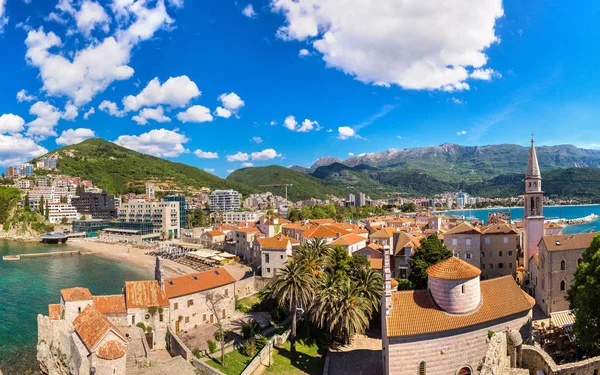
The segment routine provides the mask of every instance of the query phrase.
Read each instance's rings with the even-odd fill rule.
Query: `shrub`
[[[248,339],[252,336],[253,332],[253,328],[252,328],[251,324],[246,324],[242,326],[242,335],[244,339]]]
[[[407,279],[405,279],[395,278],[395,279],[398,283],[398,285],[397,290],[400,291],[413,290],[414,288],[411,282]]]
[[[221,341],[222,337],[220,330],[218,330],[214,332],[214,337],[216,341]]]
[[[144,332],[146,329],[145,324],[142,322],[140,322],[136,324],[136,328],[137,327],[143,330]]]
[[[158,307],[152,306],[150,307],[148,307],[148,312],[152,315],[154,316],[158,309],[156,308]]]
[[[152,327],[151,326],[147,326],[146,328],[146,332],[149,333],[153,332],[152,331]]]
[[[491,330],[488,330],[487,335],[488,335],[488,339],[491,339],[495,334],[495,332]]]
[[[197,347],[192,350],[193,355],[197,358],[200,358],[200,354],[201,352],[199,348]]]
[[[163,314],[164,310],[163,307],[159,307],[158,309],[158,313],[161,314]]]
[[[254,340],[247,340],[240,348],[240,353],[243,355],[250,357],[254,356],[256,349],[256,344]]]
[[[284,307],[280,306],[271,311],[270,313],[271,319],[275,322],[279,323],[285,319],[287,315],[287,311]]]
[[[208,340],[208,345],[209,351],[211,354],[216,352],[217,348],[217,346],[216,342],[212,340]]]

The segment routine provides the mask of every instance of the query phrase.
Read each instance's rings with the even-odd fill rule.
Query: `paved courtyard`
[[[331,350],[330,354],[329,373],[337,375],[369,375],[380,374],[383,372],[381,342],[378,331],[369,331],[364,335],[357,335],[354,339],[351,345]]]

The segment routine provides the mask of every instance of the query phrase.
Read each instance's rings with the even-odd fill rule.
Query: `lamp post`
[[[268,365],[270,368],[271,362],[271,352],[273,348],[273,339],[270,339],[267,343],[269,350],[268,348],[269,358]]]

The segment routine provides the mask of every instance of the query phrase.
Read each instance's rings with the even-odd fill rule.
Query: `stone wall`
[[[509,373],[510,369],[510,365],[507,350],[507,338],[505,332],[497,332],[490,340],[488,348],[481,367],[480,375],[499,375]]]
[[[254,276],[239,280],[235,282],[235,297],[241,299],[257,293],[259,289],[256,288],[256,281],[257,277]]]
[[[167,339],[167,346],[172,357],[180,355],[186,360],[190,360],[195,357],[192,352],[176,334],[170,331],[168,332]]]
[[[590,375],[600,373],[600,357],[595,357],[585,360],[577,362],[557,365],[547,353],[539,348],[527,345],[523,345],[522,353],[523,361],[523,366],[529,370],[530,374],[535,375],[537,370],[542,370],[547,375]]]
[[[478,309],[481,303],[480,280],[478,276],[469,280],[448,280],[440,279],[430,276],[428,279],[428,287],[435,302],[440,308],[450,313],[457,314],[469,313]]]
[[[204,375],[224,375],[223,373],[209,365],[194,358],[193,360],[192,358],[191,364],[198,369],[199,369],[200,373]]]
[[[60,320],[52,321],[46,316],[40,314],[37,318],[38,328],[37,357],[40,367],[41,373],[48,374],[64,375],[76,372],[72,364],[71,345],[71,335],[74,331],[72,325],[65,320]]]
[[[456,330],[408,337],[393,337],[389,338],[388,348],[384,348],[389,359],[389,374],[396,375],[413,375],[418,373],[419,363],[426,362],[426,374],[447,375],[454,375],[461,367],[470,367],[473,374],[476,370],[488,350],[488,330],[496,332],[503,332],[510,328],[521,332],[524,337],[529,337],[531,324],[531,312],[514,315],[492,322]]]
[[[104,374],[108,375],[113,374],[126,374],[126,356],[115,360],[106,360],[93,355],[94,359],[93,360],[93,365],[96,369],[96,374],[100,375]]]

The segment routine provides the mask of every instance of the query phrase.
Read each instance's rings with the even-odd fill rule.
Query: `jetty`
[[[43,253],[26,253],[22,254],[6,255],[2,257],[2,261],[17,261],[23,258],[51,257],[62,256],[66,256],[81,255],[90,254],[91,252],[79,250],[72,250],[70,251],[47,252]]]
[[[54,233],[49,233],[41,235],[41,242],[45,244],[53,244],[66,243],[69,238],[85,238],[85,232],[77,233],[62,233],[56,232]]]

